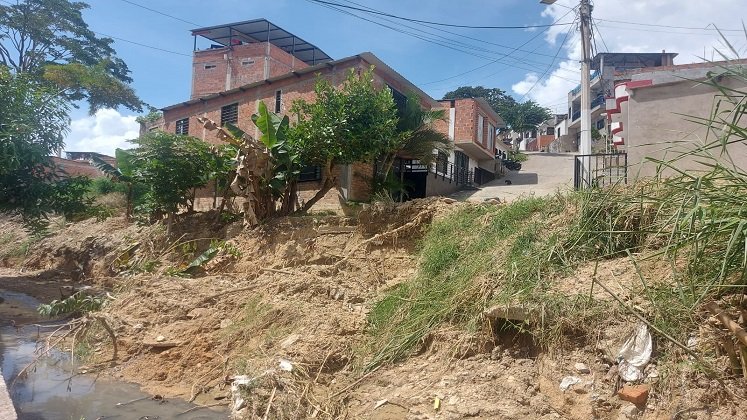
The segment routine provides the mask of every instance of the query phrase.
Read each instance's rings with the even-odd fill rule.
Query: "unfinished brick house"
[[[286,115],[295,99],[313,100],[316,79],[321,76],[337,86],[342,83],[351,69],[360,72],[373,67],[375,80],[381,86],[389,87],[398,106],[403,104],[408,94],[417,94],[423,107],[430,109],[448,108],[449,121],[438,123],[438,127],[455,140],[458,150],[441,158],[435,168],[428,168],[415,161],[403,158],[396,162],[395,171],[411,184],[411,198],[450,193],[475,181],[474,170],[478,171],[481,180],[491,177],[479,171],[494,173],[495,131],[503,122],[482,100],[463,99],[439,103],[369,52],[334,60],[316,46],[264,19],[254,20],[192,30],[195,44],[190,100],[163,108],[163,120],[158,126],[163,130],[197,137],[214,144],[222,143],[213,132],[203,129],[197,121],[197,117],[205,117],[221,124],[231,123],[256,136],[260,135],[250,118],[257,111],[259,102],[263,101],[272,112]],[[336,168],[337,187],[315,205],[315,209],[339,209],[342,202],[349,200],[364,201],[369,199],[370,185],[374,172],[373,164],[357,163]],[[306,167],[299,182],[300,200],[308,200],[323,184],[320,167]],[[205,191],[203,195],[212,206],[214,191]],[[210,43],[208,48],[198,49],[198,37]]]

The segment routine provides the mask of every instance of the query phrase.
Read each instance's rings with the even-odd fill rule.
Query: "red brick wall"
[[[288,73],[292,70],[308,67],[306,63],[295,58],[281,49],[271,44],[265,43],[253,43],[228,47],[196,51],[193,58],[192,94],[191,99],[235,88],[258,81]],[[265,75],[265,64],[266,60],[269,74]],[[206,69],[205,65],[214,65],[214,68]],[[229,84],[226,89],[226,80],[228,76]]]

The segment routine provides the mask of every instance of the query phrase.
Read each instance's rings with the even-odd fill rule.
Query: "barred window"
[[[278,89],[275,93],[275,104],[274,111],[276,114],[281,112],[282,96],[282,91]]]
[[[228,123],[236,124],[238,120],[238,103],[228,105],[221,107],[221,127]]]
[[[185,118],[183,119],[177,120],[175,124],[175,133],[179,135],[188,135],[189,133],[189,118]]]

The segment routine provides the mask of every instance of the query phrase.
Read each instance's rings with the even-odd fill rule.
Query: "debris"
[[[639,416],[640,412],[640,410],[633,404],[625,404],[620,410],[620,412],[625,418],[630,419],[635,419]]]
[[[155,342],[163,342],[165,341],[165,337],[162,335],[158,335],[160,336],[157,336],[155,340],[157,341]]]
[[[623,344],[617,354],[617,359],[619,362],[619,376],[624,380],[630,382],[637,381],[643,379],[643,370],[650,360],[653,345],[652,338],[645,324],[638,324],[634,330]]]
[[[578,362],[579,363],[575,363],[574,367],[577,372],[581,374],[590,374],[591,372],[589,368],[586,364]]]
[[[721,308],[714,302],[712,302],[706,305],[706,309],[718,318],[725,327],[730,330],[741,343],[742,345],[747,346],[747,332],[739,325]]]
[[[501,203],[500,199],[496,198],[488,198],[484,200],[484,204],[488,204],[497,205],[501,204]]]
[[[279,367],[281,370],[290,372],[293,370],[293,366],[291,362],[288,360],[284,359],[280,359],[279,362]]]
[[[638,385],[627,385],[620,389],[618,393],[619,398],[625,401],[628,401],[639,406],[645,405],[648,399],[650,389],[650,385],[644,384]]]
[[[144,330],[144,325],[141,323],[137,323],[132,327],[134,331],[136,331],[137,332],[142,330],[143,328]]]
[[[484,311],[483,314],[488,318],[493,320],[496,319],[505,319],[519,321],[527,321],[540,318],[537,310],[533,308],[522,307],[518,306],[508,306],[500,305],[491,307]]]
[[[581,379],[575,376],[566,376],[561,380],[560,387],[561,390],[564,391],[568,390],[571,386],[577,384],[581,382]]]
[[[441,402],[440,398],[436,397],[434,399],[434,405],[433,403],[434,410],[438,411],[440,408]]]
[[[441,201],[446,204],[452,204],[457,202],[458,201],[452,198],[447,198],[449,197],[441,199],[443,200]]]
[[[296,334],[291,334],[280,343],[280,345],[281,349],[286,350],[288,349],[300,339],[300,335]]]
[[[383,400],[376,401],[373,408],[375,410],[386,404],[389,401],[386,399],[381,399]]]

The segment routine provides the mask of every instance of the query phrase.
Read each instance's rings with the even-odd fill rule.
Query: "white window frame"
[[[479,144],[483,144],[483,140],[484,132],[483,133],[484,118],[482,115],[478,114],[477,125],[477,141]]]

